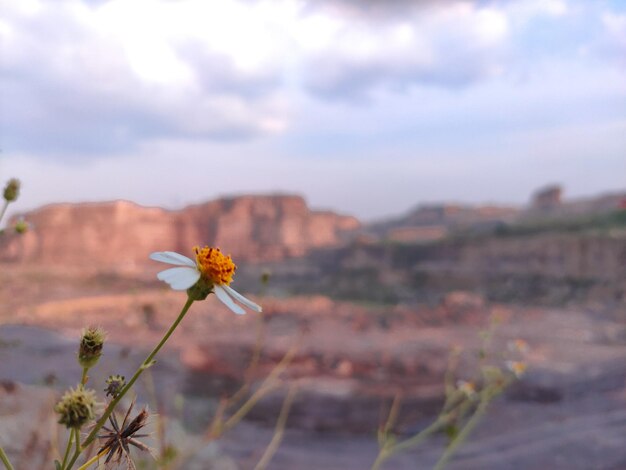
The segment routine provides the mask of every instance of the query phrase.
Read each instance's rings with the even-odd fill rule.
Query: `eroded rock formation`
[[[47,265],[57,263],[84,265],[131,267],[145,262],[152,251],[171,250],[189,254],[193,245],[206,244],[219,247],[239,260],[254,261],[279,260],[286,257],[304,255],[309,249],[338,245],[345,234],[359,227],[359,223],[355,218],[327,212],[309,210],[303,198],[297,196],[270,195],[226,198],[187,207],[179,211],[170,211],[159,208],[143,207],[127,201],[81,204],[59,204],[43,207],[25,215],[33,229],[22,236],[7,235],[0,242],[0,261],[11,262],[32,262]]]

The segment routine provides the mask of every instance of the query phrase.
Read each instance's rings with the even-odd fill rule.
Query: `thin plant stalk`
[[[81,452],[80,439],[80,430],[77,428],[74,429],[75,437],[75,447],[76,445],[75,451],[76,453],[80,453]]]
[[[0,221],[1,221],[5,214],[8,206],[9,205],[9,201],[7,200],[5,200],[3,204],[2,208],[0,211]]]
[[[442,470],[460,446],[468,437],[478,423],[479,420],[485,413],[490,400],[488,399],[483,399],[474,413],[462,429],[459,434],[450,444],[446,449],[434,468],[434,470]]]
[[[179,315],[160,341],[139,367],[133,376],[120,392],[108,405],[104,413],[96,423],[92,430],[75,452],[66,468],[62,467],[63,470],[67,470],[71,469],[81,453],[97,436],[98,432],[106,422],[116,406],[131,388],[143,372],[154,364],[153,360],[183,319],[190,307],[195,300],[189,296]]]
[[[63,458],[62,463],[62,467],[60,468],[65,468],[68,458],[69,457],[75,435],[73,428],[70,432],[67,443],[65,452]]]
[[[420,444],[427,438],[434,433],[439,431],[453,419],[465,416],[471,406],[471,402],[466,399],[451,406],[447,402],[442,412],[434,422],[414,436],[398,443],[388,442],[383,444],[375,461],[370,470],[379,470],[384,462],[390,457],[400,452],[414,447]],[[446,464],[459,447],[467,438],[477,425],[480,419],[485,413],[490,402],[507,386],[509,382],[490,386],[481,392],[480,401],[474,412],[462,429],[459,434],[446,449],[436,465],[435,470],[442,470]],[[453,403],[452,399],[448,402]]]
[[[399,452],[418,445],[431,435],[441,429],[447,422],[449,418],[449,415],[441,415],[432,423],[426,428],[414,436],[397,444],[385,445],[381,448],[377,457],[370,470],[379,470],[384,462],[390,457]]]
[[[378,470],[387,459],[398,452],[420,444],[428,437],[439,430],[447,423],[451,416],[453,410],[457,408],[461,403],[462,394],[455,390],[453,376],[458,364],[460,350],[454,350],[450,354],[445,376],[445,392],[446,397],[440,413],[437,419],[426,428],[410,438],[398,443],[389,439],[389,434],[396,421],[400,410],[401,400],[401,395],[397,393],[392,404],[386,421],[378,436],[380,449],[378,454],[370,470]]]
[[[394,453],[402,451],[417,445],[424,441],[428,437],[446,425],[450,417],[449,415],[442,415],[430,425],[426,428],[416,435],[396,445],[393,449]]]
[[[87,383],[88,379],[88,369],[87,367],[83,367],[83,370],[81,380],[81,384],[84,385]]]
[[[0,448],[0,460],[4,464],[4,468],[7,470],[13,470],[13,466],[9,460],[9,458],[2,447],[1,445]],[[7,207],[9,207],[9,201],[5,199],[4,204],[2,204],[2,209],[0,209],[0,222],[1,222],[7,210]]]
[[[396,393],[393,401],[389,411],[387,419],[379,435],[379,444],[382,446],[387,438],[391,429],[392,429],[396,422],[401,406],[402,397],[400,393]]]
[[[263,455],[253,470],[265,470],[276,452],[282,441],[287,420],[289,413],[297,392],[297,385],[292,384],[289,388],[288,392],[283,402],[277,422],[274,434]]]
[[[280,387],[280,385],[273,381],[260,387],[237,411],[219,428],[219,437],[231,429],[240,422],[259,401],[269,393]]]
[[[495,396],[499,394],[503,389],[502,384],[498,384],[488,388],[482,392],[480,401],[476,409],[470,418],[454,440],[450,444],[445,450],[433,470],[442,470],[457,450],[461,444],[463,444],[487,410],[488,406]]]
[[[223,424],[215,419],[210,430],[210,434],[206,437],[210,440],[218,438],[238,424],[257,403],[269,393],[273,391],[280,386],[278,378],[291,362],[298,349],[298,345],[294,344],[287,352],[280,361],[269,374],[258,389],[249,399],[245,401],[237,411]],[[222,413],[226,410],[221,410]]]
[[[6,454],[2,447],[0,445],[0,459],[4,465],[5,469],[8,470],[14,470],[14,468],[10,462],[7,455]]]

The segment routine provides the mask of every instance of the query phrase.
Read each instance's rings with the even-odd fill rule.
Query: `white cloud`
[[[75,0],[56,3],[32,1],[33,8],[24,11],[21,2],[5,2],[3,9],[5,16],[0,28],[3,44],[2,76],[0,86],[8,102],[2,123],[4,146],[49,152],[76,153],[127,148],[147,139],[169,134],[197,138],[244,138],[286,127],[287,114],[281,92],[281,70],[264,58],[272,47],[264,42],[262,28],[250,31],[254,15],[260,8],[234,2],[220,2],[219,9],[209,10],[207,2],[129,2],[116,0],[92,7]],[[242,27],[253,36],[241,35]]]
[[[204,0],[112,0],[86,3],[79,0],[51,2],[44,0],[13,1],[0,0],[3,16],[0,20],[0,34],[3,46],[0,87],[5,99],[5,113],[0,119],[2,147],[43,155],[120,155],[155,139],[243,140],[259,136],[284,133],[298,124],[294,118],[307,115],[307,109],[295,109],[304,93],[334,103],[379,96],[383,93],[407,93],[418,87],[456,90],[509,74],[518,64],[512,50],[518,47],[526,25],[535,18],[563,18],[572,10],[564,0],[523,0],[507,2],[435,1],[356,2],[337,0],[302,1],[294,0],[221,0],[215,3]],[[604,19],[608,32],[623,42],[623,18],[609,15]]]
[[[622,64],[626,65],[626,14],[621,14],[613,12],[605,12],[602,16],[602,23],[605,29],[605,37],[603,43],[600,47],[610,54],[618,59]]]
[[[566,15],[571,9],[566,0],[516,0],[518,1],[511,2],[508,8],[512,18],[516,18],[520,21],[525,22],[539,16],[556,17],[560,17]]]
[[[303,82],[312,92],[338,99],[363,96],[376,87],[405,88],[412,85],[425,83],[446,86],[461,86],[490,75],[496,70],[500,70],[509,34],[508,21],[505,13],[491,8],[482,8],[469,3],[449,3],[442,6],[409,6],[400,14],[388,17],[347,15],[335,17],[335,22],[321,31],[321,35],[316,44],[333,45],[310,51],[302,60]],[[318,22],[319,17],[301,18],[305,31],[312,29],[306,25],[310,21]]]
[[[247,2],[233,0],[207,1],[117,0],[87,4],[78,0],[11,2],[2,2],[4,17],[0,26],[3,44],[2,87],[10,98],[3,124],[5,146],[74,153],[89,151],[123,149],[159,135],[175,135],[193,138],[241,138],[288,129],[290,113],[287,105],[291,88],[303,87],[316,94],[345,98],[366,93],[382,84],[397,89],[417,83],[460,86],[502,70],[502,53],[509,33],[506,12],[469,3],[430,5],[406,4],[407,14],[355,16],[340,9],[331,10],[294,0]]]
[[[621,45],[626,46],[626,14],[619,14],[611,12],[607,12],[602,15],[602,19],[603,23],[606,28],[607,32],[618,41]]]

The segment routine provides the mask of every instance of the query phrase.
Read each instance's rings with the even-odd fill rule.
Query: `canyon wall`
[[[624,235],[595,233],[582,234],[564,233],[545,233],[541,234],[505,237],[486,236],[469,239],[449,239],[436,242],[417,244],[381,243],[357,238],[351,245],[315,252],[303,261],[291,260],[280,269],[275,267],[275,283],[283,285],[291,292],[302,293],[322,292],[335,298],[388,303],[421,301],[436,302],[451,291],[460,290],[484,294],[489,300],[547,303],[556,305],[571,301],[594,300],[626,304],[626,244]]]
[[[59,264],[132,268],[147,262],[149,254],[154,251],[176,251],[190,256],[193,245],[205,245],[216,246],[240,261],[260,261],[279,260],[287,257],[305,255],[310,249],[339,245],[344,235],[358,228],[360,223],[354,218],[321,211],[311,211],[302,197],[287,195],[266,195],[226,198],[186,207],[179,211],[170,211],[159,208],[143,207],[127,201],[77,204],[57,204],[44,207],[23,215],[32,228],[22,236],[7,234],[0,240],[0,261],[39,263],[43,265]]]

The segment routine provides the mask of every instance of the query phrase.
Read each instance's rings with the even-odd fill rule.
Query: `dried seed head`
[[[99,455],[106,454],[105,463],[106,469],[110,465],[115,465],[120,464],[123,459],[126,460],[127,468],[135,468],[135,464],[132,462],[129,450],[131,446],[152,453],[150,448],[138,439],[149,436],[150,435],[138,433],[146,426],[148,420],[149,414],[145,408],[133,419],[129,421],[134,404],[134,400],[127,411],[121,425],[113,412],[109,417],[109,422],[111,427],[103,426],[104,434],[97,436],[105,441],[98,451]]]
[[[20,186],[20,181],[14,178],[9,180],[4,190],[3,197],[8,202],[12,202],[16,200],[19,194]]]
[[[81,337],[78,355],[78,361],[81,366],[88,369],[92,367],[96,364],[102,353],[102,350],[106,335],[103,329],[96,327],[90,327],[83,330]]]
[[[117,397],[120,392],[126,384],[124,376],[118,375],[110,375],[106,380],[107,387],[103,390],[106,392],[106,396],[110,396],[114,398]]]
[[[79,385],[76,389],[69,389],[55,406],[54,411],[60,415],[59,422],[69,428],[78,429],[94,418],[95,396],[95,391],[86,389]]]

